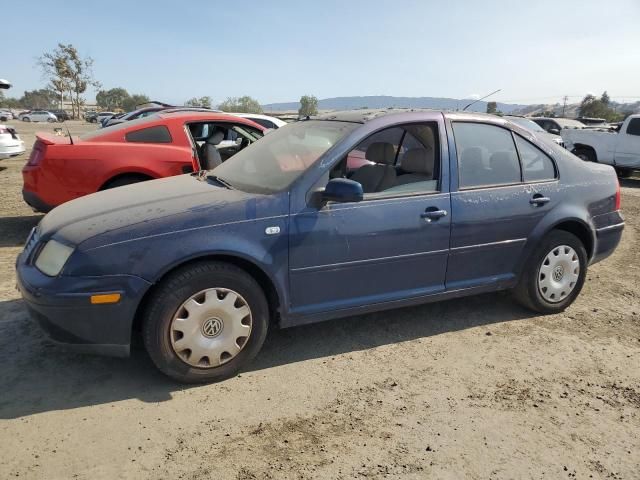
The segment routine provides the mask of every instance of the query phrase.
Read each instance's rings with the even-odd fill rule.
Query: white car
[[[0,159],[7,158],[21,154],[25,152],[24,142],[19,137],[14,129],[8,126],[0,124]]]
[[[14,117],[13,113],[9,110],[0,109],[0,121],[5,121],[13,119]]]
[[[21,120],[25,122],[46,122],[53,123],[58,121],[57,117],[53,113],[46,111],[39,110],[35,110],[21,116]]]
[[[618,130],[600,129],[562,129],[561,134],[567,148],[584,160],[612,165],[621,177],[629,176],[632,172],[640,170],[640,114],[635,114],[627,117]]]
[[[238,117],[246,118],[255,122],[267,129],[277,129],[287,124],[288,123],[277,118],[265,115],[260,114],[246,113],[228,113]]]

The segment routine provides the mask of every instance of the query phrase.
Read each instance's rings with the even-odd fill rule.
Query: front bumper
[[[48,277],[32,266],[25,263],[20,254],[17,265],[17,286],[21,293],[31,315],[54,341],[65,344],[78,351],[115,356],[125,356],[129,354],[133,321],[139,304],[150,283],[139,277],[128,275],[114,275],[94,277]],[[119,303],[92,305],[89,297],[94,294],[116,292],[122,294]]]

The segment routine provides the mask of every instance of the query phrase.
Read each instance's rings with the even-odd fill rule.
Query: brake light
[[[617,211],[621,209],[621,190],[620,183],[618,179],[616,179],[617,181],[616,195],[615,202],[615,210]]]
[[[44,156],[44,149],[40,142],[36,142],[36,144],[33,149],[31,153],[30,157],[26,165],[29,166],[38,166],[41,162]]]

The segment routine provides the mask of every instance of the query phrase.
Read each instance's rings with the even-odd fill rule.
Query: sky
[[[10,80],[15,88],[6,93],[18,97],[25,91],[46,85],[35,59],[61,42],[74,44],[82,55],[94,58],[94,75],[105,88],[124,87],[131,93],[143,93],[156,100],[179,104],[194,96],[211,96],[216,103],[230,96],[250,95],[264,104],[297,100],[306,93],[321,98],[375,95],[469,98],[502,89],[492,100],[525,104],[561,102],[564,94],[574,103],[586,94],[608,92],[614,100],[640,101],[640,0],[514,0],[452,1],[410,0],[284,0],[231,2],[214,0],[191,2],[159,0],[62,1],[23,0],[6,2],[2,8],[2,46],[0,50],[0,77]],[[91,101],[96,92],[90,91],[86,96]]]

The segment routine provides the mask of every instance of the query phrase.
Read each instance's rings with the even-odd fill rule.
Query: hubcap
[[[192,366],[203,368],[210,368],[219,366],[231,360],[244,348],[251,333],[252,325],[251,311],[245,299],[235,291],[222,288],[213,288],[198,292],[185,301],[178,309],[172,320],[169,333],[172,347],[174,351],[182,361]]]
[[[561,245],[551,250],[544,259],[540,267],[538,274],[538,289],[545,300],[551,303],[557,303],[563,300],[572,292],[576,285],[580,274],[580,261],[578,255],[572,247],[565,245]]]

